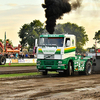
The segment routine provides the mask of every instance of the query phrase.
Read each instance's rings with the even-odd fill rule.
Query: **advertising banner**
[[[6,62],[7,63],[36,63],[37,59],[8,59],[7,57]]]

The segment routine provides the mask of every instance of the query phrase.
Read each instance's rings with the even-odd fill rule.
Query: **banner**
[[[37,59],[11,59],[7,58],[6,61],[6,63],[36,63]]]

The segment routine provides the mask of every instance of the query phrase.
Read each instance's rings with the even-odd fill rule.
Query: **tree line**
[[[22,46],[23,47],[27,46],[29,48],[33,48],[33,47],[35,44],[35,39],[38,39],[40,34],[44,33],[48,33],[45,28],[44,22],[43,24],[40,20],[34,20],[28,24],[26,24],[22,25],[18,33],[19,38],[21,39],[20,43]],[[89,41],[88,36],[86,32],[84,27],[82,26],[78,26],[77,24],[68,22],[67,23],[61,24],[57,24],[55,28],[54,34],[63,34],[61,33],[65,34],[63,33],[74,34],[76,37],[76,49],[77,47],[76,51],[77,53],[81,53],[87,51],[82,47],[87,43],[85,42]],[[100,42],[100,29],[99,31],[95,33],[95,35],[93,39],[95,39],[99,44]],[[3,41],[0,39],[0,40],[2,43]],[[11,42],[10,39],[9,41]]]
[[[100,31],[99,29],[96,33],[95,31],[95,35],[93,39],[97,41],[97,43],[100,43]]]
[[[30,47],[28,48],[33,48],[34,44],[35,46],[35,41],[36,37],[38,39],[40,34],[44,33],[48,33],[47,32],[45,28],[44,23],[43,23],[38,20],[32,20],[34,21],[28,24],[24,24],[20,29],[18,33],[18,34],[21,39],[21,40],[20,42],[23,47],[27,45]],[[76,41],[77,39],[76,43],[76,47],[77,47],[76,51],[79,52],[83,52],[85,51],[83,47],[86,43],[88,40],[88,35],[87,35],[84,27],[80,26],[76,25],[78,24],[68,22],[68,23],[61,24],[57,24],[55,28],[54,34],[60,34],[64,33],[73,34],[76,36]]]

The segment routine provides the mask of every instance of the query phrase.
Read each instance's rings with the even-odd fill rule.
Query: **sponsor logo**
[[[56,52],[53,50],[43,50],[43,52]]]

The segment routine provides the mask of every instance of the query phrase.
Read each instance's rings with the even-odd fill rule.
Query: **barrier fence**
[[[36,63],[37,59],[35,58],[36,59],[31,58],[27,59],[26,58],[22,59],[11,59],[7,58],[6,61],[6,63]]]

